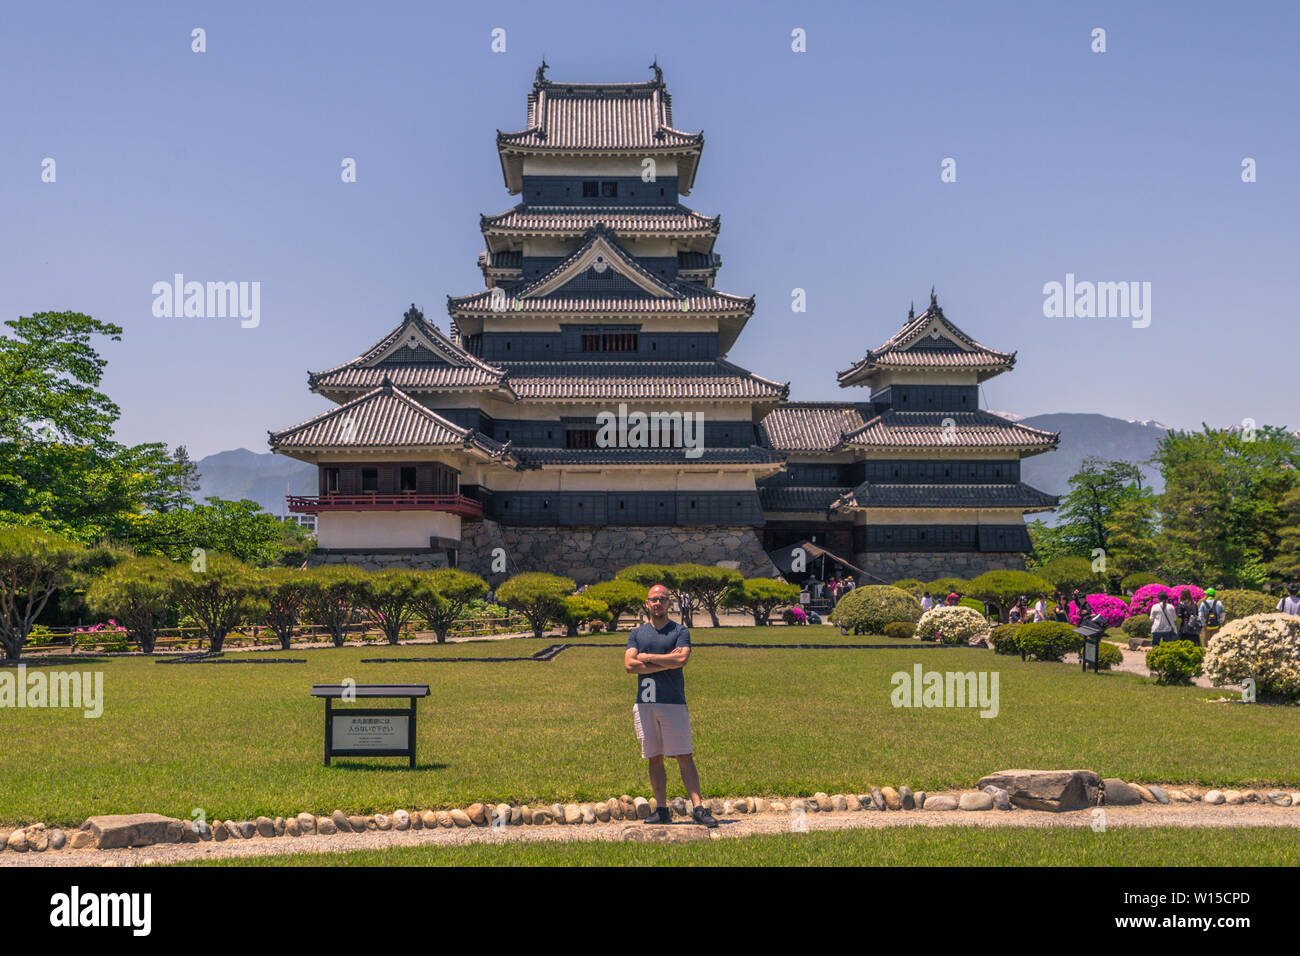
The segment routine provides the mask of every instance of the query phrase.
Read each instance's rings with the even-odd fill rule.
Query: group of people
[[[829,597],[833,605],[837,603],[841,596],[856,587],[856,581],[850,576],[841,577],[833,575],[826,581],[812,579],[807,586],[813,599],[818,600]]]
[[[1223,602],[1217,598],[1215,588],[1207,588],[1202,602],[1194,601],[1189,590],[1184,589],[1176,605],[1166,594],[1149,610],[1152,623],[1152,645],[1156,646],[1164,641],[1187,640],[1195,644],[1208,643],[1227,620]],[[1300,584],[1292,583],[1287,586],[1287,594],[1280,599],[1276,607],[1279,612],[1300,616]]]
[[[926,612],[932,609],[935,605],[935,599],[927,589],[922,596],[921,601],[922,613]],[[947,596],[942,599],[942,605],[955,606],[959,604],[962,596],[959,592],[952,591]]]

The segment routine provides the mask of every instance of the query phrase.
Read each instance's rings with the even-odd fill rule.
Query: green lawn
[[[1188,828],[1112,828],[1097,834],[1087,827],[1066,829],[946,827],[916,826],[764,836],[673,844],[616,843],[593,841],[556,843],[525,841],[441,847],[427,845],[342,853],[286,855],[205,860],[176,864],[189,866],[897,866],[901,860],[912,866],[1169,866],[1173,860],[1182,866],[1300,866],[1300,848],[1291,829],[1273,827],[1233,828],[1231,832]]]
[[[75,665],[104,671],[104,716],[85,720],[79,711],[25,708],[0,710],[0,823],[78,824],[90,813],[153,811],[186,818],[198,807],[211,819],[316,812],[448,807],[481,800],[529,803],[593,799],[649,792],[630,717],[635,686],[615,648],[572,648],[551,662],[362,664],[364,657],[528,656],[556,638],[463,644],[304,650],[258,654],[306,659],[308,664],[158,664],[143,658],[100,659]],[[686,671],[696,750],[706,795],[796,795],[906,783],[914,789],[969,787],[983,774],[1010,767],[1081,767],[1140,781],[1246,786],[1300,785],[1300,712],[1293,708],[1207,704],[1219,691],[1160,687],[1131,674],[1082,674],[1076,666],[1022,661],[980,649],[924,649],[909,641],[839,637],[834,627],[695,629],[696,652]],[[350,678],[365,682],[426,682],[433,694],[420,704],[419,767],[412,772],[398,759],[350,760],[321,765],[323,704],[307,696],[310,685]],[[916,663],[933,670],[989,670],[1000,674],[1000,714],[985,720],[973,709],[894,709],[890,676]],[[722,642],[896,643],[899,648],[867,651],[709,648]],[[623,645],[626,634],[581,639]],[[670,769],[670,794],[682,793]]]

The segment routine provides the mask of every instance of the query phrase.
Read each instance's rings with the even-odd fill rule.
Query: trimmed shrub
[[[648,588],[633,581],[617,579],[592,585],[583,593],[586,597],[604,602],[610,610],[609,631],[616,631],[619,617],[626,615],[636,616],[644,609]]]
[[[926,587],[938,604],[950,593],[966,594],[970,589],[970,580],[950,576],[940,578],[930,581]]]
[[[1162,580],[1155,575],[1148,572],[1141,571],[1131,573],[1123,577],[1120,582],[1121,588],[1125,593],[1132,593],[1144,586],[1151,584],[1165,584]]]
[[[1216,592],[1216,598],[1223,603],[1225,615],[1228,621],[1255,615],[1272,613],[1276,611],[1277,599],[1267,593],[1258,591],[1229,589]]]
[[[1039,661],[1061,661],[1066,653],[1079,652],[1082,646],[1083,640],[1070,625],[1060,622],[1040,622],[1036,623],[1021,624],[1016,634],[1016,640],[1023,654]]]
[[[958,605],[953,607],[945,606],[934,607],[922,616],[916,626],[916,636],[923,640],[941,641],[946,644],[966,644],[973,638],[989,634],[990,625],[983,615],[974,609]]]
[[[1146,664],[1158,685],[1191,685],[1192,678],[1201,674],[1205,650],[1189,641],[1165,641],[1148,651],[1146,657]]]
[[[910,578],[906,578],[893,582],[892,586],[908,592],[919,598],[928,587],[918,579]]]
[[[1216,686],[1239,682],[1246,677],[1256,680],[1256,692],[1259,697],[1287,701],[1300,700],[1300,617],[1278,613],[1267,613],[1231,620],[1212,638],[1204,656],[1205,673]]]
[[[1099,645],[1098,652],[1098,670],[1108,670],[1123,663],[1123,652],[1118,646],[1103,640]]]
[[[1100,616],[1107,627],[1120,627],[1128,615],[1128,604],[1121,598],[1099,593],[1086,595],[1085,600],[1088,606],[1091,616]],[[1076,627],[1081,621],[1082,617],[1080,611],[1075,602],[1071,601],[1068,606],[1070,623]]]
[[[1152,624],[1150,616],[1141,614],[1126,618],[1121,626],[1122,630],[1128,637],[1143,640],[1151,640]]]
[[[756,626],[764,626],[768,624],[771,615],[777,607],[797,603],[800,590],[798,586],[781,580],[766,578],[750,578],[733,585],[723,594],[722,606],[730,608],[743,608],[749,611],[753,617]]]
[[[881,634],[886,624],[893,622],[917,622],[921,616],[920,602],[906,591],[891,586],[877,585],[867,585],[855,588],[842,597],[836,605],[830,617],[831,622],[853,634]]]
[[[983,616],[987,616],[987,611],[986,606],[983,602],[974,598],[964,597],[959,600],[959,606],[966,607],[976,610]]]
[[[1020,648],[1015,634],[1021,625],[1017,624],[1005,624],[994,627],[990,633],[989,642],[995,653],[1007,655],[1015,655],[1020,654]]]
[[[609,605],[604,601],[582,594],[565,597],[562,603],[561,621],[566,625],[566,636],[577,637],[579,627],[585,625],[601,625],[609,616]]]
[[[884,625],[883,632],[884,636],[894,638],[903,639],[915,637],[916,625],[906,622],[891,622]]]
[[[1149,584],[1141,587],[1135,592],[1129,605],[1128,616],[1139,614],[1149,614],[1151,608],[1158,600],[1161,595],[1167,594],[1173,604],[1178,604],[1183,590],[1190,590],[1194,601],[1198,603],[1204,598],[1204,591],[1193,585],[1181,585],[1173,587],[1167,587],[1161,584]],[[1225,611],[1227,606],[1225,602]]]
[[[551,621],[563,620],[566,609],[565,598],[570,596],[576,585],[572,579],[546,573],[532,572],[517,575],[502,583],[496,590],[496,600],[523,615],[529,622],[535,638],[540,638]]]
[[[1026,596],[1031,602],[1036,595],[1053,593],[1054,588],[1046,581],[1037,575],[1022,571],[1006,570],[986,572],[971,580],[969,587],[969,593],[999,606],[1000,616],[1022,595]]]
[[[1055,589],[1067,595],[1076,589],[1085,590],[1090,587],[1094,587],[1101,583],[1098,576],[1092,570],[1091,562],[1084,558],[1075,556],[1061,556],[1045,563],[1035,572]]]

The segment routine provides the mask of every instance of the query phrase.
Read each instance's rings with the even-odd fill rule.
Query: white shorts
[[[693,751],[692,745],[689,712],[686,704],[634,703],[634,724],[637,737],[641,743],[643,758],[690,755]]]

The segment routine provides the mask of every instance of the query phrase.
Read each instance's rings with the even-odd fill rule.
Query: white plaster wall
[[[429,548],[432,536],[460,541],[460,516],[443,512],[421,511],[369,511],[365,512],[325,512],[318,515],[317,546],[322,549],[349,548]]]

